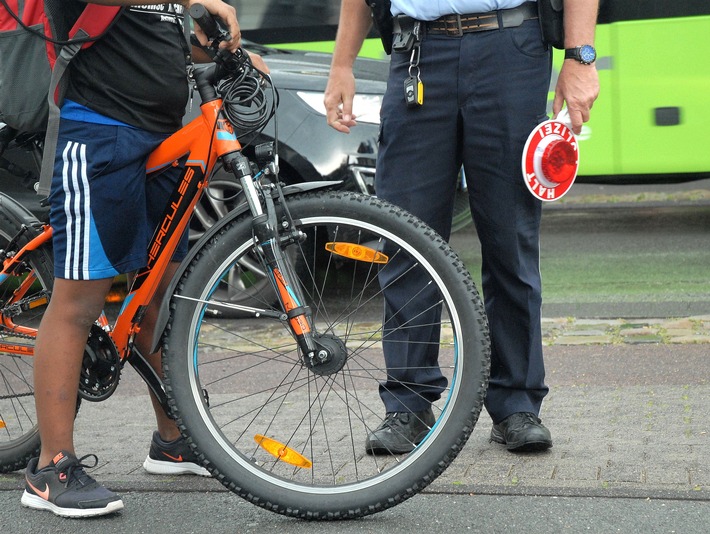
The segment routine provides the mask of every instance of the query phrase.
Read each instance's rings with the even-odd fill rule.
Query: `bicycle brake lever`
[[[240,47],[234,54],[225,48],[214,47],[215,40],[211,45],[202,45],[196,35],[192,34],[190,40],[192,45],[199,48],[205,52],[218,66],[216,79],[220,79],[224,76],[224,72],[235,73],[239,72],[247,66],[248,62],[248,54]]]
[[[218,62],[222,57],[221,51],[218,46],[214,46],[215,41],[212,41],[212,44],[204,45],[201,43],[195,34],[190,34],[190,41],[191,45],[200,49],[206,53],[212,61]]]

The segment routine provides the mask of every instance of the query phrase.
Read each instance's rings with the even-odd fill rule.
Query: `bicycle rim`
[[[30,458],[38,454],[40,442],[36,419],[33,380],[33,359],[34,333],[46,308],[52,287],[51,256],[49,250],[43,248],[32,252],[17,271],[0,282],[0,473],[24,468]],[[4,249],[8,243],[19,231],[20,226],[0,212],[0,249]],[[23,347],[29,354],[22,356]]]
[[[405,212],[371,197],[332,192],[289,198],[288,205],[306,241],[290,246],[297,251],[296,270],[319,335],[329,343],[342,343],[343,358],[321,369],[309,366],[300,356],[294,340],[280,319],[264,317],[230,320],[215,317],[216,297],[241,257],[254,251],[249,216],[225,227],[198,255],[182,280],[172,302],[173,311],[164,344],[167,385],[181,428],[221,482],[238,494],[267,509],[292,516],[326,519],[363,516],[392,506],[419,492],[446,468],[464,444],[478,419],[486,389],[490,355],[486,323],[481,301],[464,266],[441,239]],[[364,442],[386,415],[379,392],[399,387],[416,394],[413,402],[430,401],[436,422],[425,436],[408,454],[367,455]],[[383,339],[395,344],[396,334],[431,326],[432,311],[441,337],[432,341],[427,349],[438,352],[440,374],[435,386],[393,376],[391,367],[389,379],[383,356]],[[383,284],[391,287],[416,271],[420,284],[389,317],[387,330],[383,330]],[[421,308],[417,294],[433,290],[435,302]],[[393,328],[392,317],[398,314],[409,319]],[[375,260],[352,259],[370,253]],[[398,272],[386,282],[387,272]],[[423,374],[437,372],[434,365]]]

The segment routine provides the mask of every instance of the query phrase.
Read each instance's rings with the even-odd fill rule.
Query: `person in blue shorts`
[[[180,128],[188,97],[187,65],[191,59],[183,28],[185,10],[193,0],[170,4],[149,0],[135,6],[131,0],[107,0],[100,3],[126,6],[108,32],[91,47],[79,53],[69,67],[69,81],[62,107],[54,173],[50,196],[50,220],[54,230],[55,280],[51,301],[43,317],[35,345],[34,386],[41,445],[40,457],[30,460],[26,470],[26,488],[20,501],[27,507],[51,511],[60,516],[83,517],[113,513],[124,508],[120,497],[91,478],[85,471],[87,458],[98,461],[94,454],[76,458],[73,437],[80,369],[89,330],[100,314],[115,275],[133,272],[147,264],[147,245],[182,169],[176,166],[146,180],[146,159],[161,141]],[[153,397],[157,425],[144,466],[149,473],[209,475],[191,453],[175,425]],[[241,42],[235,9],[219,0],[198,0],[225,23],[233,39],[226,45],[234,52]],[[81,0],[64,0],[59,11],[69,27],[85,7]],[[136,345],[143,354],[147,354],[152,333],[150,310]],[[173,274],[188,248],[185,234],[167,275]],[[160,373],[160,353],[148,356],[151,365]],[[204,41],[206,36],[196,27],[197,36]]]

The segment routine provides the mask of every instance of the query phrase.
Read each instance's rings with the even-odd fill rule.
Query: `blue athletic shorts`
[[[148,155],[168,136],[127,126],[89,112],[89,122],[66,119],[65,115],[76,117],[75,113],[66,114],[63,107],[60,125],[54,173],[50,197],[50,220],[53,230],[55,276],[62,279],[87,280],[111,278],[118,274],[131,272],[147,265],[147,247],[175,185],[180,178],[182,166],[170,167],[158,175],[146,179],[146,166]],[[186,231],[172,260],[180,261],[186,256],[188,247]]]

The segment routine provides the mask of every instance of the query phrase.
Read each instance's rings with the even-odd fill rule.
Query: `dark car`
[[[359,94],[354,104],[359,124],[349,135],[340,134],[326,124],[323,100],[331,58],[330,54],[281,51],[245,42],[246,48],[261,55],[269,67],[272,80],[279,93],[279,105],[275,117],[258,136],[247,136],[249,143],[244,150],[249,156],[257,144],[274,140],[278,131],[280,180],[288,184],[311,181],[337,180],[343,189],[372,194],[377,141],[379,129],[379,109],[385,86],[387,61],[360,59],[356,65]],[[0,144],[7,143],[6,150],[0,152],[0,190],[21,202],[40,218],[47,214],[33,188],[38,180],[41,159],[42,135],[15,135],[0,122]],[[203,196],[191,221],[190,240],[195,241],[213,224],[228,212],[238,200],[239,185],[232,174],[218,167],[211,180],[209,189]],[[261,274],[256,263],[252,266],[244,266],[244,272],[235,273],[234,294],[225,297],[236,303],[249,304],[269,283]],[[185,123],[199,114],[199,101],[188,106]]]
[[[286,183],[328,180],[340,180],[344,189],[372,193],[380,104],[385,85],[387,62],[367,59],[358,60],[356,64],[359,96],[355,103],[360,124],[348,135],[340,134],[326,125],[323,100],[331,58],[329,54],[282,51],[245,42],[248,49],[261,55],[269,67],[274,84],[278,88],[280,102],[276,115],[263,132],[244,149],[249,154],[255,144],[273,140],[277,130],[280,160],[281,180]],[[0,190],[17,197],[35,212],[42,212],[33,190],[39,171],[38,147],[42,140],[36,136],[21,136],[11,142],[0,158]],[[232,176],[220,169],[215,174],[210,189],[210,195],[206,195],[194,218],[191,238],[195,239],[230,207],[219,200],[232,198],[236,184]],[[188,106],[185,123],[199,114],[198,103]]]
[[[279,106],[275,117],[245,151],[249,155],[254,145],[274,139],[278,133],[279,168],[282,182],[289,184],[310,181],[335,180],[343,182],[341,188],[373,194],[375,156],[379,127],[379,111],[387,73],[387,61],[360,59],[356,64],[359,94],[354,102],[359,124],[349,135],[340,134],[326,124],[323,98],[330,66],[331,54],[284,51],[248,43],[246,48],[261,55],[270,69],[270,75],[279,94]],[[219,170],[213,178],[210,188],[212,192],[196,212],[192,228],[195,238],[200,229],[207,227],[230,206],[218,203],[221,198],[232,198],[237,185],[232,175]],[[190,118],[200,111],[194,108],[185,118]]]
[[[389,61],[361,58],[356,61],[357,94],[353,106],[359,124],[347,135],[336,132],[326,124],[323,100],[332,54],[313,52],[285,51],[244,41],[245,47],[263,57],[270,70],[270,75],[279,94],[279,105],[276,116],[259,135],[251,140],[245,150],[248,156],[259,143],[273,141],[278,133],[279,164],[281,181],[288,184],[312,181],[337,180],[343,189],[374,194],[375,163],[379,130],[379,111],[386,84]],[[0,152],[0,190],[18,200],[40,217],[45,213],[33,188],[38,180],[41,157],[42,136],[20,135],[10,141],[4,153]],[[194,242],[213,224],[227,213],[238,200],[239,186],[232,174],[218,167],[206,192],[195,210],[190,229],[190,239]],[[244,285],[235,284],[239,292],[228,297],[234,302],[245,304],[269,283],[258,272],[255,264],[250,274],[240,273]],[[466,193],[462,189],[457,197],[454,230],[471,222]],[[185,118],[186,123],[199,113],[199,102],[193,102],[188,108]],[[0,122],[0,145],[9,132]]]

